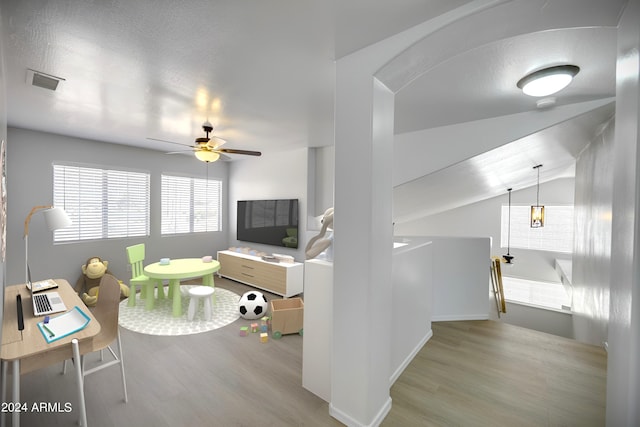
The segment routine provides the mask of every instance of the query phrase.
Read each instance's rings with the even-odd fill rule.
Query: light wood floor
[[[603,426],[604,422],[606,355],[602,349],[579,344],[574,341],[492,321],[433,323],[434,335],[391,389],[392,409],[382,426]],[[290,334],[262,345],[255,336],[238,337],[239,327],[251,321],[240,319],[231,325],[208,333],[176,337],[147,336],[121,329],[125,357],[129,402],[124,404],[118,368],[111,368],[86,377],[87,410],[90,426],[313,426],[341,426],[328,413],[328,404],[301,387],[302,337]],[[22,398],[28,402],[72,402],[75,410],[76,400],[73,376],[69,373],[63,377],[58,366],[22,376]],[[74,426],[77,419],[75,411],[71,413],[25,413],[22,417],[22,426]],[[241,294],[250,288],[232,281],[216,278],[216,285]]]
[[[382,426],[537,426],[605,426],[606,376],[606,352],[600,347],[585,345],[569,339],[490,320],[482,321],[440,322],[432,324],[433,336],[391,388],[392,409]]]

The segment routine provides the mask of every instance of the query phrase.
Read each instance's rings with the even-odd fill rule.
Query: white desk
[[[2,329],[2,344],[1,348],[2,370],[2,401],[7,403],[6,394],[6,382],[9,361],[12,366],[12,386],[13,394],[10,403],[16,408],[20,401],[20,375],[38,369],[73,358],[77,361],[75,365],[76,377],[78,384],[80,417],[82,422],[86,427],[86,412],[84,406],[83,378],[80,363],[80,355],[90,352],[92,340],[100,331],[99,323],[87,308],[68,282],[63,279],[54,279],[59,286],[54,290],[59,293],[69,310],[78,305],[90,318],[88,325],[80,331],[51,343],[47,343],[37,325],[44,317],[34,317],[30,293],[24,284],[10,286],[5,288],[4,314]],[[18,331],[16,296],[21,293],[22,300],[24,324],[24,330]],[[20,422],[20,411],[12,411],[12,427],[18,427]],[[6,425],[3,411],[1,418],[2,426]]]

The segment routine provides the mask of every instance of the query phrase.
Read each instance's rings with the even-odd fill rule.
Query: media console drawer
[[[264,261],[258,257],[229,251],[219,251],[217,255],[221,266],[218,275],[250,285],[281,296],[288,297],[300,294],[303,290],[303,275],[304,267],[302,263],[275,263]]]

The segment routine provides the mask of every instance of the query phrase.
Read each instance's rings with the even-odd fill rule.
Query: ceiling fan
[[[163,140],[152,138],[146,138],[148,139],[175,144],[192,148],[188,151],[193,151],[197,159],[207,163],[217,161],[220,157],[230,159],[226,154],[235,154],[257,156],[261,156],[261,152],[256,151],[233,149],[221,148],[222,145],[226,143],[226,141],[218,137],[209,135],[213,132],[213,127],[209,121],[203,123],[202,127],[206,134],[206,137],[199,137],[195,139],[195,145],[188,145],[176,142]],[[184,152],[184,151],[170,152],[166,154],[175,154]]]

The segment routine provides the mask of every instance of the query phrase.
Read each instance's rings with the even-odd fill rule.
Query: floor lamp
[[[45,205],[33,207],[25,219],[24,228],[25,254],[25,283],[30,283],[29,277],[28,254],[28,231],[31,218],[35,213],[42,210],[47,228],[51,231],[53,231],[67,227],[71,225],[71,221],[64,209]]]

